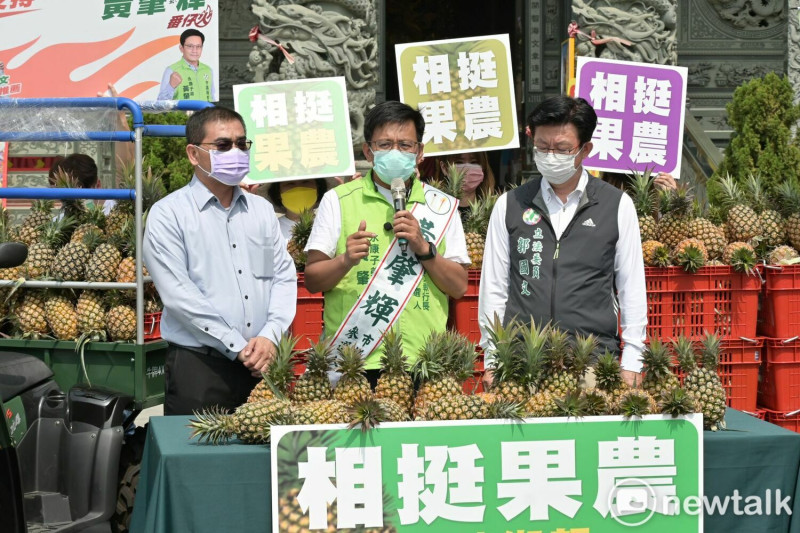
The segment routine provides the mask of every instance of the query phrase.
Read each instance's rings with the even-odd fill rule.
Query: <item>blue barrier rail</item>
[[[112,199],[115,200],[135,200],[135,189],[86,189],[80,188],[76,189],[60,188],[0,188],[0,198],[15,199],[36,199],[59,200],[87,199],[98,200]]]

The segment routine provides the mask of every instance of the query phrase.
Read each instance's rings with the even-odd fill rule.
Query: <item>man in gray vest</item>
[[[537,178],[500,196],[492,213],[486,240],[479,298],[479,318],[482,334],[481,345],[489,349],[486,328],[496,313],[505,324],[515,317],[522,322],[551,323],[573,334],[593,334],[598,337],[601,349],[620,352],[618,316],[621,312],[621,335],[624,346],[621,362],[623,378],[628,384],[640,383],[641,357],[646,333],[647,311],[643,261],[637,215],[631,199],[613,186],[589,176],[581,164],[592,151],[592,137],[597,121],[597,114],[585,99],[557,96],[542,102],[528,117],[529,135],[532,139],[536,165],[543,178]],[[591,371],[586,382],[594,381]]]

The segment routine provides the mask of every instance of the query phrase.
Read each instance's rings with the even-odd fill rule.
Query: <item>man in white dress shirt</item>
[[[144,260],[164,303],[161,327],[162,337],[169,343],[165,368],[165,415],[185,414],[214,404],[231,410],[244,402],[273,357],[279,336],[288,329],[294,317],[297,290],[295,265],[289,255],[272,206],[266,199],[243,191],[238,185],[249,170],[249,149],[252,142],[246,139],[243,119],[234,111],[220,107],[210,107],[197,112],[186,122],[187,154],[194,167],[194,175],[190,183],[156,203],[149,212],[144,238]]]
[[[617,188],[589,176],[581,163],[592,151],[592,137],[597,121],[596,113],[585,99],[557,96],[542,102],[529,116],[528,122],[537,167],[542,176],[502,195],[493,210],[488,230],[479,295],[479,318],[484,348],[490,348],[486,329],[496,313],[505,324],[515,317],[522,322],[552,323],[574,334],[598,336],[601,350],[620,351],[618,316],[621,312],[621,339],[625,344],[621,360],[623,379],[629,384],[640,383],[641,357],[646,333],[647,311],[643,261],[637,216],[631,199]]]

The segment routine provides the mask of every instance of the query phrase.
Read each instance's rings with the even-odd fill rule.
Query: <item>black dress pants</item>
[[[193,411],[211,407],[216,405],[230,412],[246,401],[250,393],[260,379],[252,376],[250,372],[241,361],[230,359],[218,351],[208,347],[198,348],[181,346],[170,343],[167,350],[165,369],[165,392],[164,415],[192,415]]]

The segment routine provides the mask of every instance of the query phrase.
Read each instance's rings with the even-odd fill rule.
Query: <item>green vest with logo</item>
[[[170,66],[171,70],[178,73],[182,77],[182,81],[175,89],[172,100],[184,100],[189,99],[211,101],[212,99],[211,89],[213,76],[210,67],[202,63],[198,62],[197,70],[195,70],[183,59],[181,59]]]
[[[334,188],[339,200],[341,211],[341,230],[336,250],[337,257],[346,251],[346,238],[357,230],[362,219],[367,222],[366,230],[378,234],[371,244],[368,256],[350,270],[338,284],[324,295],[324,314],[325,336],[332,339],[350,310],[362,293],[394,238],[394,231],[384,229],[384,223],[393,221],[394,208],[376,188],[370,171],[364,178]],[[445,331],[448,314],[448,297],[432,281],[425,272],[395,324],[402,333],[404,352],[410,364],[416,360],[420,350],[431,331]],[[410,211],[414,203],[425,203],[425,198],[422,184],[415,178],[408,200],[408,207]],[[383,349],[382,344],[372,352],[366,360],[366,369],[379,369]],[[437,248],[440,255],[447,249],[444,237]]]

